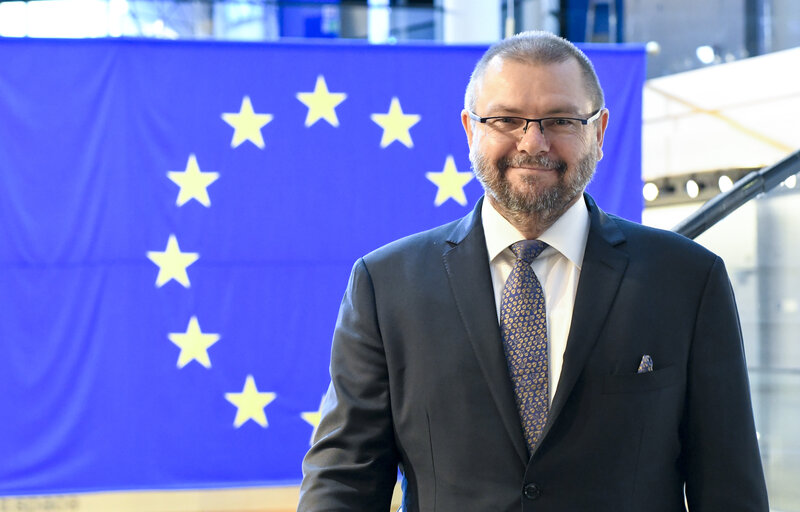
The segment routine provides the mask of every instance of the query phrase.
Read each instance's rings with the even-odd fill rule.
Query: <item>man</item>
[[[689,240],[606,215],[584,191],[600,158],[609,116],[594,69],[583,53],[563,39],[543,32],[525,33],[492,46],[477,65],[468,87],[462,117],[474,170],[485,190],[485,198],[464,219],[393,243],[362,258],[355,264],[334,333],[329,389],[314,444],[305,459],[299,511],[388,511],[398,465],[403,475],[404,511],[679,511],[688,503],[690,511],[768,511],[767,498],[754,427],[738,317],[722,260]]]

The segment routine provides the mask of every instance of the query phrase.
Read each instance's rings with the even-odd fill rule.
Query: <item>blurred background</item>
[[[714,197],[731,189],[738,180],[761,168],[774,164],[800,148],[800,79],[800,4],[795,0],[365,0],[248,1],[116,0],[0,0],[0,38],[139,38],[283,43],[360,41],[378,45],[484,45],[523,30],[547,30],[579,43],[644,46],[647,64],[642,113],[642,222],[667,229],[673,228]],[[759,440],[773,511],[800,512],[800,436],[800,276],[800,188],[794,174],[747,203],[697,238],[725,259],[737,297],[744,333]],[[0,510],[292,510],[297,488],[289,484],[282,488],[144,493],[107,493],[0,497]]]

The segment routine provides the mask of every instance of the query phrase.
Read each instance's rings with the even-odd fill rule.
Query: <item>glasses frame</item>
[[[564,116],[553,116],[542,118],[527,118],[519,116],[515,116],[507,115],[482,117],[467,109],[468,116],[473,120],[482,124],[486,124],[488,120],[510,118],[524,120],[525,125],[521,134],[526,135],[528,126],[532,123],[538,123],[541,135],[545,135],[544,128],[542,122],[550,120],[556,120],[560,119],[578,121],[584,126],[599,119],[606,107],[601,107],[587,118],[570,117]]]

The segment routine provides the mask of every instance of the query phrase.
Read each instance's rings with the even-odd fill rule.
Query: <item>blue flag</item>
[[[389,241],[464,216],[483,192],[470,171],[460,113],[468,76],[485,47],[198,43],[119,40],[5,40],[0,40],[0,409],[0,493],[7,495],[107,490],[221,487],[296,484],[326,386],[331,334],[350,268],[356,258]],[[590,47],[612,113],[602,161],[590,190],[604,209],[637,220],[640,212],[640,136],[644,54],[641,48]]]

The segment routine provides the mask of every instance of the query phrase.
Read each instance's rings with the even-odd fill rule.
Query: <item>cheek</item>
[[[470,154],[472,155],[481,156],[483,159],[490,160],[493,158],[492,147],[485,138],[479,137],[477,136],[473,138],[473,142],[470,148]]]
[[[514,144],[496,140],[496,139],[485,136],[479,139],[476,137],[473,142],[473,145],[477,144],[475,147],[482,155],[491,161],[494,162],[500,159],[513,154],[516,152],[516,148]]]
[[[582,160],[587,155],[592,154],[596,154],[596,146],[592,141],[585,137],[578,139],[574,139],[572,142],[551,146],[551,154],[559,157],[572,167]]]

